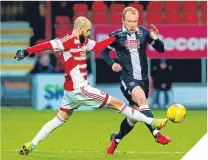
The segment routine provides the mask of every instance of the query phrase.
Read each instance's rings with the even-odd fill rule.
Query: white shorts
[[[70,111],[70,110],[79,108],[81,106],[87,106],[91,107],[100,108],[107,106],[110,102],[112,98],[112,97],[103,91],[100,90],[96,88],[94,88],[88,85],[88,86],[81,87],[79,90],[69,91],[64,90],[64,93],[60,110],[66,111]]]

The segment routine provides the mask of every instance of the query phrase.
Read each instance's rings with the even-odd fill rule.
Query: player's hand
[[[119,65],[121,64],[115,63],[112,65],[112,69],[114,72],[118,72],[122,70],[122,67]]]
[[[19,50],[16,52],[16,56],[13,58],[18,60],[18,61],[23,59],[29,55],[28,51],[26,50]]]
[[[159,32],[157,28],[152,24],[151,25],[151,29],[149,30],[150,32],[150,36],[155,40],[157,40],[159,35]]]

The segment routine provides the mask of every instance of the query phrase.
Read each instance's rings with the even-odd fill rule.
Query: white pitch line
[[[56,151],[38,150],[34,150],[33,152],[37,152],[50,153],[105,153],[105,151],[97,151],[99,150],[95,151],[97,150],[92,151],[84,150],[78,150],[72,151],[68,150]],[[149,151],[145,152],[129,151],[116,151],[116,153],[122,153],[126,152],[124,153],[135,154],[183,154],[186,152],[163,152]],[[0,150],[2,152],[17,152],[20,150]]]

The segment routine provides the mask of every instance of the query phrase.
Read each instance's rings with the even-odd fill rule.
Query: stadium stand
[[[1,76],[4,75],[25,75],[30,71],[28,70],[32,69],[35,63],[35,59],[33,58],[26,58],[22,63],[18,63],[12,59],[14,59],[14,52],[15,54],[18,49],[28,47],[30,43],[30,37],[32,36],[33,32],[31,28],[30,27],[28,22],[17,22],[11,21],[9,22],[1,22],[1,50],[0,54],[1,62],[1,73],[0,71]]]
[[[165,23],[168,24],[180,24],[181,23],[181,19],[180,14],[179,14],[175,12],[169,12],[167,13],[166,14],[165,19]]]
[[[121,3],[115,4],[113,4],[115,3],[111,4],[110,9],[112,15],[112,13],[115,14],[122,14],[123,10],[125,7],[125,5]]]
[[[110,23],[108,22],[108,18],[107,18],[106,14],[102,14],[98,15],[97,14],[93,14],[92,17],[92,22],[95,24],[106,24]]]
[[[158,2],[154,1],[155,2],[150,2],[148,6],[147,7],[147,11],[148,13],[153,12],[160,12],[161,13],[163,9],[163,3],[162,2]]]
[[[197,3],[194,1],[184,1],[183,4],[183,12],[197,12]]]
[[[106,1],[97,1],[90,3],[85,2],[81,3],[71,1],[67,1],[67,6],[72,8],[71,11],[74,14],[68,14],[69,10],[66,6],[66,11],[62,13],[58,12],[53,18],[53,24],[54,28],[53,35],[55,37],[61,37],[71,29],[72,24],[72,20],[74,20],[79,16],[84,16],[88,18],[95,24],[118,24],[122,25],[122,13],[123,9],[127,6],[131,6],[136,8],[139,12],[139,24],[143,25],[154,24],[173,24],[177,25],[190,24],[207,24],[207,1],[192,1],[180,2],[176,1],[156,2],[158,1],[143,3],[142,1],[136,2],[130,2],[126,3],[119,1],[120,2]],[[0,54],[2,63],[2,74],[6,73],[15,74],[26,74],[33,64],[34,63],[32,58],[27,59],[22,66],[16,67],[16,63],[14,64],[10,62],[13,57],[13,54],[17,49],[26,47],[31,45],[32,38],[35,35],[37,39],[44,39],[44,34],[41,38],[36,31],[40,29],[34,27],[35,22],[31,22],[31,19],[38,19],[32,14],[28,16],[32,18],[30,19],[28,21],[26,14],[33,13],[37,15],[40,14],[38,10],[38,5],[35,3],[42,3],[40,2],[32,2],[35,4],[28,2],[1,2],[1,25],[2,23],[1,32],[1,43],[2,49]],[[37,13],[29,12],[28,5],[30,8],[32,4],[33,8],[36,7],[35,12],[37,9]],[[42,18],[40,22],[44,21],[44,17],[40,17]],[[16,73],[12,68],[16,68]],[[33,36],[32,30],[33,30],[34,34]]]
[[[161,12],[157,12],[153,13],[151,12],[149,13],[148,11],[147,15],[146,20],[147,18],[147,24],[162,24],[163,22],[163,15],[161,15]]]
[[[99,14],[97,15],[105,13],[106,14],[108,10],[107,5],[105,4],[101,1],[95,1],[97,2],[93,2],[92,7],[92,14],[94,15],[95,14]]]
[[[122,14],[111,14],[110,21],[111,24],[122,24]]]
[[[58,25],[66,25],[70,24],[70,20],[68,16],[56,16],[55,24],[56,23]]]
[[[199,23],[198,16],[196,12],[184,12],[183,15],[182,23],[189,24],[198,24]]]
[[[167,13],[172,12],[176,12],[180,11],[181,7],[181,6],[180,2],[174,1],[166,1],[165,4],[165,12]]]
[[[79,4],[74,4],[73,9],[76,15],[77,12],[78,13],[88,14],[88,8],[87,4],[83,3],[77,3]]]

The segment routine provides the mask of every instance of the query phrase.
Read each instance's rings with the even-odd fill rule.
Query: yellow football
[[[180,104],[173,104],[168,108],[167,112],[167,116],[169,120],[175,123],[179,123],[183,121],[185,119],[186,115],[186,110],[184,106]]]

